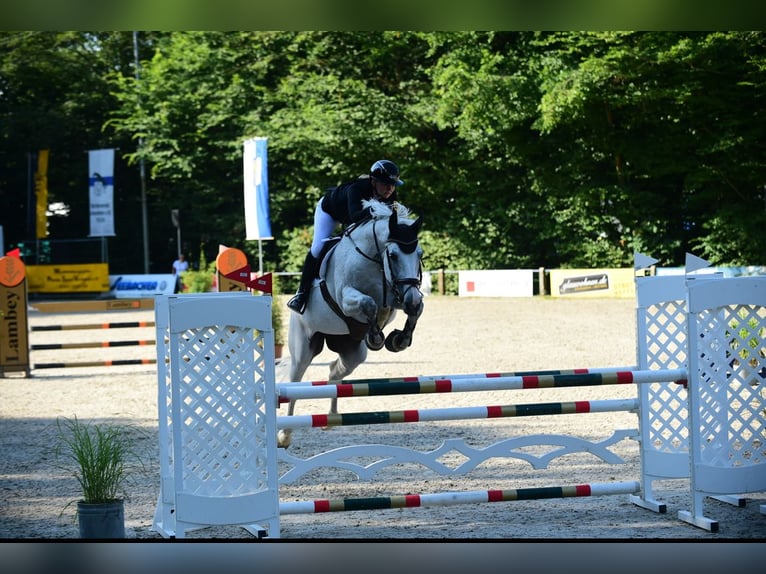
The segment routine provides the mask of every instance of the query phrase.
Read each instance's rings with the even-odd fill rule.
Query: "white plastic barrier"
[[[256,535],[279,536],[278,478],[276,460],[276,430],[274,414],[276,410],[274,338],[271,324],[271,297],[242,292],[226,294],[188,294],[158,297],[155,304],[157,338],[158,394],[161,488],[152,528],[165,537],[184,537],[187,531],[214,525],[240,525]]]
[[[688,296],[689,380],[689,443],[691,458],[691,510],[677,513],[680,519],[707,530],[717,531],[718,523],[702,514],[705,496],[725,495],[766,491],[766,345],[766,277],[745,277],[687,283]]]

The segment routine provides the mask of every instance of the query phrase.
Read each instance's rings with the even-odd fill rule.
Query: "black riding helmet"
[[[378,160],[370,167],[370,177],[390,185],[400,186],[405,182],[399,178],[399,168],[395,163],[389,160]]]

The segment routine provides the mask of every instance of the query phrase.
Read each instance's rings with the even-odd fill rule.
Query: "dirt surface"
[[[58,467],[50,450],[56,418],[67,415],[131,425],[146,467],[133,475],[125,511],[129,539],[162,539],[151,527],[159,490],[156,368],[152,365],[36,369],[32,378],[11,377],[0,380],[0,539],[70,539],[78,536],[72,502],[78,495],[76,480]],[[632,365],[635,361],[634,300],[602,299],[489,299],[430,296],[410,349],[401,353],[371,352],[367,362],[358,368],[351,378],[457,374]],[[766,515],[760,514],[759,505],[766,504],[766,493],[750,494],[744,509],[707,499],[705,514],[721,523],[719,533],[710,533],[677,520],[677,511],[691,508],[687,480],[655,482],[655,494],[667,502],[668,513],[656,514],[630,504],[627,495],[504,502],[440,507],[282,516],[280,535],[286,539],[388,540],[407,539],[600,539],[766,539]],[[348,472],[328,471],[279,488],[281,501],[549,486],[639,480],[638,444],[626,438],[612,449],[627,462],[610,466],[587,454],[569,455],[554,460],[546,470],[536,470],[524,461],[499,459],[482,464],[468,475],[444,477],[418,467],[392,469],[373,483],[354,480]],[[535,434],[567,434],[597,440],[609,438],[614,430],[637,428],[635,413],[609,413],[336,428],[328,431],[296,429],[290,451],[302,457],[340,445],[384,442],[428,451],[437,448],[447,439],[458,438],[479,449],[507,437]],[[344,399],[340,404],[341,412],[394,410],[454,406],[500,405],[635,397],[635,388],[628,385],[533,391],[507,391]],[[32,352],[32,363],[154,357],[154,346]],[[153,328],[33,333],[31,343],[155,338]],[[30,310],[31,325],[154,320],[154,311],[116,311],[100,314],[45,314]],[[252,537],[244,528],[228,526],[199,529],[188,534],[193,539],[246,539]],[[322,352],[303,380],[326,379],[331,353]],[[299,402],[297,414],[326,413],[329,400]],[[277,380],[287,380],[285,358],[277,367]]]

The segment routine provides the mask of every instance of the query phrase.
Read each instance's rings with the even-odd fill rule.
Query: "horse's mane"
[[[389,218],[392,214],[395,208],[399,219],[407,219],[411,212],[411,210],[404,205],[396,201],[393,205],[384,203],[378,200],[373,199],[367,200],[366,199],[362,201],[362,206],[365,208],[370,208],[372,219],[382,219]]]

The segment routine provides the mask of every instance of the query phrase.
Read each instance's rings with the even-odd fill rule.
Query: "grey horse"
[[[321,264],[318,277],[313,283],[304,314],[291,313],[288,334],[290,358],[289,382],[299,382],[315,357],[322,351],[325,345],[338,355],[330,364],[329,383],[339,383],[367,359],[368,349],[376,351],[384,347],[391,352],[399,352],[411,346],[413,333],[424,306],[420,287],[422,274],[421,263],[423,252],[417,239],[422,222],[421,218],[412,219],[408,208],[401,204],[388,205],[371,199],[362,205],[371,209],[371,218],[345,229],[340,240],[328,250]],[[399,309],[407,315],[404,327],[384,335],[383,329],[393,321]],[[291,428],[279,430],[278,445],[285,448],[291,444]],[[337,414],[337,399],[332,399],[330,414]],[[290,400],[287,415],[294,414],[295,400]]]

